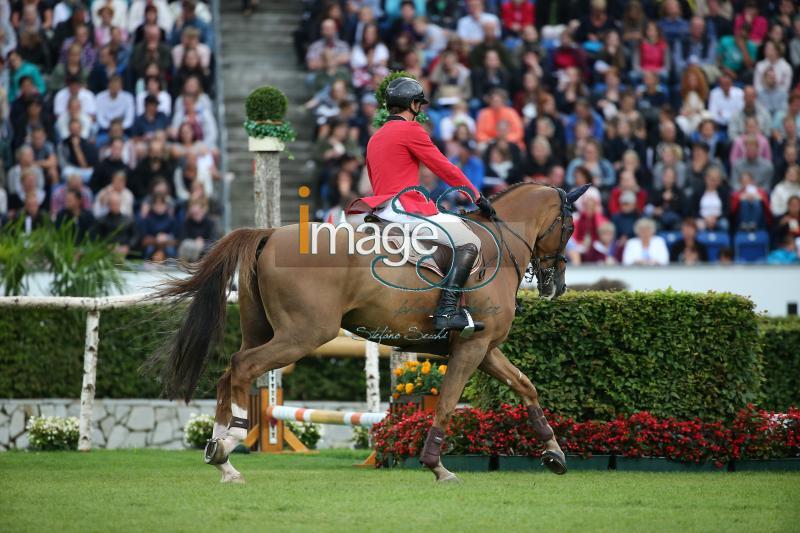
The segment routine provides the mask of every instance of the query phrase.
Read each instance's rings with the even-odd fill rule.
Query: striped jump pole
[[[386,413],[372,412],[359,412],[335,411],[316,409],[310,409],[277,405],[269,405],[266,410],[267,416],[275,420],[292,421],[311,423],[343,425],[360,426],[369,428],[381,421],[386,417]]]

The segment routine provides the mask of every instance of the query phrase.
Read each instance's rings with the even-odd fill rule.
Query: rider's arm
[[[434,174],[451,186],[463,186],[472,191],[475,201],[480,197],[480,193],[459,168],[448,160],[433,143],[425,130],[416,123],[415,127],[409,128],[410,132],[406,140],[409,149],[415,157],[428,167]]]

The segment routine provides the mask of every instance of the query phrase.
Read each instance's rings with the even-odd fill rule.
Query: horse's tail
[[[179,303],[188,302],[188,306],[180,326],[170,342],[147,363],[151,367],[160,366],[160,376],[163,394],[170,399],[182,398],[188,402],[191,398],[210,354],[214,352],[222,340],[226,319],[228,287],[239,265],[238,287],[250,287],[256,272],[257,254],[260,246],[272,233],[274,229],[237,229],[214,244],[202,260],[188,267],[190,277],[170,280],[156,293],[155,297],[168,297]]]

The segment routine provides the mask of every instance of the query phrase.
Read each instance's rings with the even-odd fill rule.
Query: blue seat
[[[668,247],[672,247],[675,243],[683,240],[682,232],[678,231],[662,231],[657,234],[664,239]]]
[[[708,253],[709,262],[718,262],[720,254],[722,250],[731,246],[730,237],[727,232],[717,231],[705,231],[697,233],[697,241],[705,245],[707,249]]]
[[[736,232],[734,240],[736,261],[748,263],[766,261],[769,251],[769,236],[767,232],[762,230],[753,232]]]

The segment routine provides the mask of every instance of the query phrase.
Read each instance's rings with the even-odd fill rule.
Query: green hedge
[[[712,419],[727,416],[748,402],[757,402],[767,408],[781,410],[800,401],[800,319],[757,319],[748,300],[731,295],[664,292],[648,293],[570,293],[551,303],[523,294],[524,311],[518,317],[502,350],[531,378],[539,389],[543,405],[568,416],[599,418],[645,409],[661,416],[700,416]],[[6,309],[0,316],[0,398],[79,397],[81,383],[85,313],[34,309]],[[172,316],[146,309],[128,309],[102,312],[97,388],[99,398],[159,397],[159,386],[152,377],[139,374],[139,366],[169,330]],[[297,400],[363,400],[365,387],[362,359],[305,358],[284,379],[285,397]],[[215,381],[239,345],[238,311],[230,309],[224,345],[201,381],[197,397],[213,398]],[[468,398],[482,406],[516,400],[507,387],[480,375],[470,383]],[[387,361],[382,359],[382,397],[389,397]],[[764,370],[760,360],[763,343]]]
[[[79,397],[82,379],[82,364],[86,313],[75,311],[29,309],[4,310],[0,317],[0,397],[10,398],[61,397]],[[141,374],[138,369],[172,326],[172,318],[168,313],[142,308],[102,311],[97,379],[97,396],[105,398],[159,398],[160,386],[151,376]],[[294,372],[284,377],[285,397],[295,400],[327,400],[348,401],[365,399],[364,359],[337,359],[308,357],[297,364]],[[229,356],[239,348],[240,341],[238,309],[233,305],[229,311],[224,343],[217,359],[210,364],[199,385],[196,398],[214,398],[216,381],[228,364]],[[382,393],[385,398],[389,395],[388,360],[381,360],[383,374]]]
[[[658,416],[699,417],[711,420],[730,417],[748,402],[758,402],[763,376],[757,322],[751,301],[734,295],[667,292],[590,292],[570,293],[555,301],[540,300],[529,294],[523,296],[524,309],[518,316],[502,349],[509,359],[531,378],[539,391],[542,405],[558,413],[582,419],[608,419],[618,414],[648,410]],[[479,376],[470,383],[468,396],[478,406],[488,408],[505,401],[517,401],[505,385],[485,376]]]
[[[760,323],[763,350],[765,383],[763,388],[764,392],[764,397],[761,405],[766,409],[780,411],[784,411],[790,406],[800,406],[800,318],[796,317],[780,318],[762,319]]]

